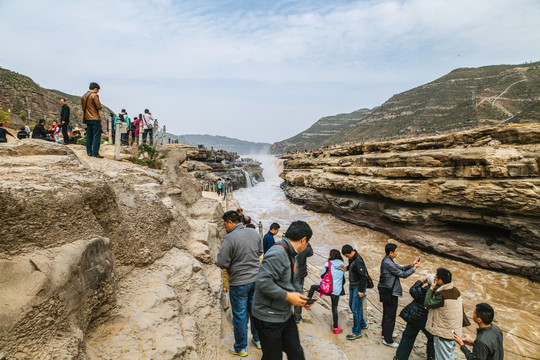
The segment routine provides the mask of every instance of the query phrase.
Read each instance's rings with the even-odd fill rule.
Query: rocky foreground
[[[365,143],[286,156],[282,177],[285,181],[284,188],[288,198],[312,210],[331,213],[343,220],[384,232],[401,241],[429,251],[498,271],[508,271],[540,282],[540,124],[493,127],[429,137],[383,142]]]
[[[165,170],[152,170],[129,163],[79,156],[69,147],[37,140],[27,140],[0,145],[0,270],[2,274],[0,298],[0,352],[8,359],[213,359],[220,336],[222,316],[221,295],[221,272],[213,262],[225,231],[220,220],[222,209],[218,202],[201,197],[201,183],[180,167],[186,158],[185,151],[165,147]]]

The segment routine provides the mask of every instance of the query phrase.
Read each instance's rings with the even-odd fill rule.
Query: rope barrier
[[[509,331],[501,329],[502,332],[533,344],[540,346],[539,344],[532,340],[528,339],[516,334],[510,333]],[[507,349],[504,349],[504,351],[514,355],[518,355],[527,359],[540,360],[540,358],[534,357],[517,353]],[[370,300],[366,294],[366,298],[369,303],[377,310],[382,314],[384,312],[378,307]],[[314,254],[326,260],[329,258],[320,254],[314,251]],[[402,322],[398,317],[395,321],[403,325],[406,325],[406,323]],[[472,334],[475,334],[475,332],[469,328],[466,327],[464,328]],[[377,288],[373,288],[374,292],[378,294]],[[376,279],[371,279],[375,282],[380,282]],[[402,287],[407,288],[406,285]]]

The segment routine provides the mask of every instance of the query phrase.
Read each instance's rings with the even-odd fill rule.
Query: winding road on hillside
[[[495,97],[493,101],[492,102],[492,106],[496,108],[505,113],[505,114],[509,117],[498,124],[500,125],[514,117],[514,115],[507,110],[503,105],[496,105],[495,102],[503,95],[513,86],[521,82],[526,81],[528,80],[527,76],[519,69],[513,69],[516,71],[521,74],[524,78],[513,83],[508,86],[502,93]]]

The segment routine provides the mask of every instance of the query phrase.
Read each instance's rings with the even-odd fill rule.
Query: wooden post
[[[158,136],[158,132],[159,128],[157,122],[158,121],[154,121],[152,138],[152,143],[154,148],[156,148],[158,144],[157,145]]]
[[[120,160],[121,136],[121,132],[125,130],[127,126],[126,125],[125,123],[118,121],[117,120],[116,127],[115,141],[114,150],[114,159],[116,160]]]
[[[111,145],[113,141],[112,135],[113,121],[113,117],[111,116],[107,119],[108,125],[108,140]]]

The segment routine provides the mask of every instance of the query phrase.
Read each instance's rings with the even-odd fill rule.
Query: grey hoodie
[[[286,322],[292,314],[292,305],[285,299],[288,292],[297,292],[294,286],[291,282],[291,266],[287,252],[279,243],[285,244],[288,248],[293,260],[294,265],[297,252],[287,239],[283,237],[283,240],[270,248],[266,253],[264,257],[258,274],[252,308],[252,313],[257,319],[268,322],[279,323]]]
[[[238,286],[251,283],[256,280],[260,263],[259,256],[263,253],[262,248],[262,244],[258,233],[254,229],[248,228],[239,223],[234,226],[231,230],[224,238],[219,252],[217,256],[217,264],[222,268],[227,269],[229,276],[229,286]]]

